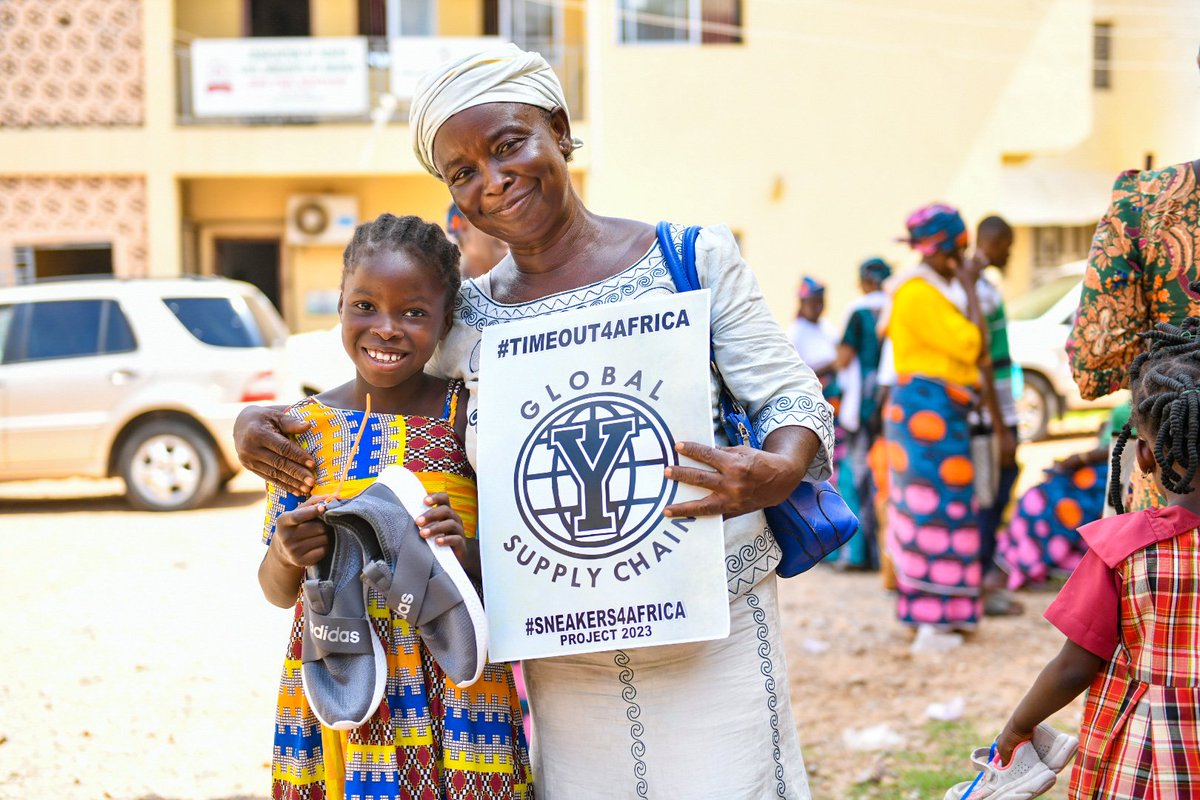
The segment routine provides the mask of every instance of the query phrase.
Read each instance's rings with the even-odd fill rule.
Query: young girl
[[[339,311],[344,345],[357,370],[355,380],[298,403],[289,413],[311,424],[297,439],[313,458],[317,478],[312,501],[270,485],[264,539],[269,546],[258,573],[267,600],[296,610],[278,695],[271,796],[288,800],[354,797],[439,798],[532,798],[520,707],[509,664],[487,664],[479,681],[464,690],[448,680],[423,645],[418,632],[388,609],[384,597],[372,590],[367,613],[387,652],[388,678],[385,699],[366,724],[346,732],[321,727],[302,693],[300,674],[304,608],[299,592],[305,568],[319,563],[330,543],[321,499],[336,491],[343,499],[360,493],[388,465],[401,464],[417,475],[429,493],[429,510],[416,520],[422,536],[452,547],[468,572],[478,577],[478,552],[474,545],[476,506],[474,475],[463,450],[466,399],[463,384],[430,377],[422,370],[450,326],[453,301],[459,286],[459,253],[438,228],[419,219],[383,214],[373,222],[359,226],[345,251]],[[357,450],[352,452],[357,433],[366,425]]]
[[[1014,750],[1033,738],[1036,726],[1090,686],[1069,794],[1072,799],[1200,797],[1200,553],[1200,475],[1200,318],[1190,316],[1179,327],[1163,322],[1144,335],[1149,350],[1135,358],[1129,370],[1137,438],[1126,423],[1113,458],[1116,465],[1127,442],[1132,441],[1138,466],[1165,490],[1169,505],[1101,520],[1080,529],[1089,549],[1045,616],[1069,638],[1058,656],[1045,668],[1009,720],[996,743],[997,762],[1011,766]],[[1122,512],[1118,466],[1109,489],[1118,512]]]

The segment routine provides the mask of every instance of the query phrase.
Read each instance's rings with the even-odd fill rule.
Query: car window
[[[242,348],[263,346],[264,341],[255,318],[242,298],[201,297],[197,298],[164,298],[164,302],[174,315],[197,340],[212,346]]]
[[[13,305],[7,305],[5,306],[0,306],[0,364],[4,359],[4,355],[9,331],[12,325],[13,313]]]
[[[109,354],[132,351],[136,349],[136,341],[128,320],[119,304],[112,301],[105,301],[101,350],[104,354]]]
[[[9,324],[10,334],[5,337],[4,362],[34,361],[88,356],[135,350],[134,336],[119,306],[113,300],[82,300],[50,301],[18,304],[13,307]]]
[[[285,344],[288,334],[288,328],[275,309],[265,297],[250,295],[245,298],[264,341],[272,346]]]
[[[1078,275],[1061,276],[1028,291],[1007,306],[1007,315],[1009,320],[1031,320],[1039,318],[1048,311],[1075,286],[1080,283],[1082,277]]]

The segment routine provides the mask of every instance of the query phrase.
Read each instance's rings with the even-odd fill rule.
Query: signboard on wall
[[[504,41],[498,37],[394,37],[389,42],[390,68],[390,91],[397,99],[410,100],[413,96],[420,77],[431,68],[453,58],[467,56],[480,50],[494,46]]]
[[[673,518],[662,516],[665,506],[701,498],[709,491],[665,478],[664,469],[687,461],[674,450],[678,441],[713,442],[709,389],[709,298],[707,289],[626,303],[607,304],[488,327],[483,331],[478,436],[478,459],[487,469],[479,484],[480,541],[491,658],[500,661],[715,639],[728,635],[729,617],[724,561],[723,527],[721,517]]]
[[[274,117],[290,115],[325,116],[355,116],[368,114],[369,106],[367,43],[366,37],[257,37],[234,39],[196,39],[191,45],[191,81],[193,114],[202,117]]]

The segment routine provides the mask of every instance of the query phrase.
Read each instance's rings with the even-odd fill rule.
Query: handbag
[[[783,503],[764,509],[768,524],[782,552],[776,571],[780,577],[791,577],[810,569],[849,540],[858,529],[860,522],[831,483],[802,481]],[[675,248],[669,222],[660,222],[657,227],[658,242],[677,290],[683,292],[701,289],[695,262],[695,243],[700,231],[697,225],[684,230],[682,260]],[[727,387],[716,364],[710,347],[710,367],[719,387],[719,402],[722,425],[731,443],[761,449],[746,409]]]

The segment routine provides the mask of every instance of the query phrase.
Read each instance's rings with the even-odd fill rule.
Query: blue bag
[[[764,509],[767,521],[782,551],[782,558],[775,570],[780,577],[791,577],[809,569],[849,540],[859,528],[859,521],[833,486],[827,480],[815,484],[803,480],[782,504]],[[681,292],[701,289],[695,263],[695,243],[701,229],[696,226],[685,229],[683,236],[683,256],[681,260],[674,246],[669,223],[661,221],[657,227],[658,240],[677,290]],[[726,386],[710,350],[710,366],[719,386],[719,402],[723,426],[731,443],[761,449],[745,408]]]

